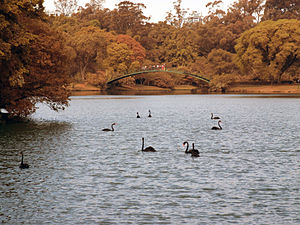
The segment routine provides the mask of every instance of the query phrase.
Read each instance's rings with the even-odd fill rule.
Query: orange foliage
[[[163,88],[172,88],[176,85],[175,84],[174,80],[173,80],[171,75],[167,73],[159,73],[161,74],[156,74],[144,76],[145,80],[144,84],[152,86],[155,86]]]
[[[87,73],[86,77],[86,81],[90,84],[95,86],[103,88],[104,87],[105,87],[107,80],[107,78],[104,71],[96,71],[96,73]]]
[[[116,39],[117,43],[125,43],[132,52],[133,50],[133,55],[131,56],[131,60],[133,61],[137,61],[142,62],[144,59],[146,55],[144,47],[141,44],[131,37],[127,35],[118,35]]]

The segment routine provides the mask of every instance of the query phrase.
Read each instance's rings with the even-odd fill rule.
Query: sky
[[[143,3],[147,8],[143,10],[145,16],[151,16],[150,22],[164,21],[166,16],[169,11],[173,10],[173,3],[177,0],[130,0],[131,2],[138,3]],[[196,11],[200,13],[204,16],[206,16],[208,11],[205,6],[208,2],[212,2],[214,0],[182,0],[182,9],[189,9],[189,11]],[[117,7],[115,5],[124,0],[106,0],[104,7],[106,8],[113,9]],[[44,0],[44,5],[47,11],[53,12],[55,9],[54,0]],[[237,0],[223,0],[223,9],[227,9],[232,3]],[[83,6],[90,1],[88,0],[78,0],[78,5]]]

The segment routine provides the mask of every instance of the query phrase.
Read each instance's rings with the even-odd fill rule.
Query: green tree
[[[237,40],[237,44],[235,48],[237,52],[237,63],[245,73],[251,73],[262,80],[273,82],[280,82],[283,75],[293,64],[299,63],[300,57],[300,20],[284,20],[272,21],[266,21],[261,23],[257,26],[247,31]]]

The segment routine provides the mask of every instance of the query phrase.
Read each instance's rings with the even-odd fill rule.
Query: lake
[[[153,95],[141,96],[107,95],[75,96],[71,97],[70,107],[59,113],[51,111],[47,106],[40,105],[36,113],[31,116],[31,122],[0,125],[0,197],[1,201],[0,214],[0,222],[7,224],[249,224],[300,224],[300,95],[196,95]],[[200,153],[200,158],[192,158],[189,154],[185,154],[184,141],[195,144]],[[218,120],[211,120],[211,112],[221,118],[223,130],[211,130],[211,126],[216,126]],[[145,146],[153,146],[158,152],[141,152],[142,138],[145,137]],[[30,169],[19,169],[21,151],[24,151],[24,162],[30,164]],[[103,132],[102,128],[110,128],[112,123],[116,123],[114,132]],[[149,108],[153,117],[147,118]],[[138,111],[141,118],[135,118]]]

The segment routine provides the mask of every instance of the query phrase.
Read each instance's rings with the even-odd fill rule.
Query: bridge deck
[[[110,84],[116,81],[129,77],[145,73],[149,73],[162,72],[174,73],[178,74],[191,76],[193,77],[201,80],[208,83],[210,82],[210,80],[197,74],[192,74],[194,73],[180,71],[170,70],[141,70],[143,71],[139,71],[128,74],[126,74],[122,76],[111,80],[106,83],[109,84]]]

